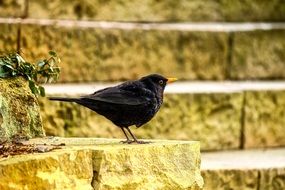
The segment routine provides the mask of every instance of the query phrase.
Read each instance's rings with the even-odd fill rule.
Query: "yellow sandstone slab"
[[[85,138],[49,138],[44,139],[32,139],[27,143],[46,144],[56,144],[65,143],[66,145],[61,149],[46,153],[15,156],[8,158],[0,159],[0,177],[1,181],[0,186],[0,190],[13,189],[94,189],[99,190],[108,189],[138,189],[142,190],[157,189],[202,189],[203,185],[203,180],[200,173],[200,146],[199,142],[191,141],[168,141],[156,140],[149,144],[145,144],[141,145],[135,144],[128,145],[120,143],[120,140]]]
[[[155,22],[192,21],[209,22],[222,21],[235,22],[248,21],[284,21],[284,1],[280,0],[267,1],[255,0],[232,1],[222,0],[187,0],[182,1],[165,0],[163,1],[153,0],[112,1],[93,0],[75,1],[65,1],[55,0],[51,1],[45,0],[29,0],[29,16],[33,18],[51,18],[68,19],[91,20],[126,21],[141,22],[139,21]],[[13,7],[9,1],[5,1],[4,5]],[[4,9],[4,13],[0,12],[0,15],[5,15],[6,12],[11,13]],[[19,1],[10,1],[14,4]]]
[[[260,149],[242,150],[202,153],[202,164],[201,168],[205,183],[204,190],[234,189],[235,190],[285,190],[285,148],[278,148],[274,149]]]
[[[30,90],[28,81],[21,77],[14,78],[0,79],[0,141],[10,140],[14,136],[30,137],[28,138],[44,136],[45,133],[43,128],[40,114],[39,105],[37,99],[34,94]]]

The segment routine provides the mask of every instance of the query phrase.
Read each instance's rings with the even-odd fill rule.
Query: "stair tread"
[[[285,148],[276,148],[272,149],[263,150],[265,149],[243,150],[228,151],[214,152],[208,152],[202,153],[202,157],[201,170],[223,170],[236,169],[240,170],[247,169],[258,169],[281,168],[285,168]]]
[[[46,26],[56,25],[62,27],[71,27],[92,28],[115,29],[132,30],[136,29],[149,30],[166,30],[189,31],[196,31],[219,32],[232,32],[247,31],[262,30],[285,29],[285,22],[245,22],[247,23],[241,22],[185,22],[181,23],[165,22],[164,23],[158,22],[143,23],[137,22],[127,22],[105,21],[84,21],[72,20],[50,19],[42,19],[28,18],[24,19],[12,18],[0,18],[0,23],[19,24],[17,23],[30,24],[34,24]]]
[[[231,93],[244,91],[249,90],[255,91],[264,90],[285,90],[285,81],[223,81],[219,82],[209,81],[204,82],[200,81],[184,81],[180,82],[177,82],[173,84],[167,85],[165,92],[168,93]],[[100,89],[118,84],[119,83],[82,83],[78,84],[72,83],[66,83],[62,84],[50,84],[44,85],[47,94],[68,94],[72,95],[77,94],[88,94]]]

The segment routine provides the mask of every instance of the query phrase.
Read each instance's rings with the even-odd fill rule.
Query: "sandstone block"
[[[273,168],[262,170],[260,173],[260,190],[280,190],[285,189],[285,179],[284,181],[285,175],[285,168],[283,167],[279,167],[281,168]]]
[[[68,150],[64,150],[42,154],[24,155],[11,157],[6,159],[0,160],[0,173],[1,179],[0,188],[3,190],[34,189],[41,190],[47,189],[54,190],[59,189],[57,190],[66,189],[93,190],[91,185],[93,172],[92,167],[92,152],[89,150],[74,150],[70,149]]]
[[[285,78],[285,54],[283,53],[285,50],[285,30],[272,30],[270,31],[262,31],[242,32],[238,32],[234,34],[233,50],[232,55],[232,64],[230,69],[230,78],[233,79],[245,80],[248,79],[276,79]]]
[[[206,170],[202,170],[202,175],[205,181],[204,190],[223,189],[247,190],[254,190],[258,189],[263,190],[281,190],[285,188],[284,178],[285,174],[285,168],[281,168],[261,169],[255,168],[257,169],[226,169]]]
[[[271,1],[263,0],[237,0],[239,1],[231,0],[220,0],[218,1],[220,5],[220,7],[215,11],[221,11],[225,21],[240,22],[247,22],[274,21],[284,21],[285,17],[284,13],[285,5],[283,1],[284,0],[275,0]]]
[[[107,30],[97,29],[70,28],[47,26],[27,25],[23,25],[22,30],[21,47],[24,51],[26,58],[30,60],[40,59],[51,49],[55,50],[61,58],[62,73],[60,79],[61,82],[105,81],[115,81],[129,79],[135,79],[140,76],[152,73],[160,73],[167,76],[174,76],[183,79],[214,79],[221,80],[225,78],[225,72],[227,52],[227,34],[223,33],[192,32],[174,31],[165,31],[153,30],[149,31],[139,30],[121,30],[111,29]]]
[[[204,190],[223,189],[248,190],[256,190],[258,187],[258,171],[256,170],[249,170],[229,169],[225,170],[221,169],[217,169],[215,170],[204,170],[202,171],[202,175],[205,181]]]
[[[36,0],[30,0],[29,15],[33,18],[46,18],[69,19],[99,20],[134,21],[161,21],[165,22],[170,21],[233,21],[285,21],[284,11],[285,3],[281,0],[274,0],[270,1],[264,0],[248,0],[240,1],[218,0],[206,0],[202,1],[198,0],[190,0],[186,1],[180,0],[176,1],[168,0],[161,1],[153,0],[146,0],[142,1],[138,0],[128,1],[102,1],[98,0],[94,1],[90,0],[78,1],[62,1],[56,0],[51,2],[47,0],[38,1]]]
[[[139,189],[146,190],[153,189],[157,190],[172,189],[182,190],[183,189],[200,190],[203,186],[203,179],[200,173],[200,149],[199,142],[181,141],[152,141],[152,143],[140,145],[135,144],[131,145],[118,143],[121,140],[101,139],[86,139],[75,138],[71,139],[53,138],[47,138],[45,139],[32,139],[29,143],[43,143],[47,144],[66,143],[61,149],[47,153],[40,154],[16,156],[2,160],[0,160],[0,173],[1,181],[0,186],[2,190],[11,189],[77,189],[119,190]]]
[[[246,102],[245,107],[245,113],[244,132],[245,140],[244,144],[245,148],[268,147],[276,147],[285,145],[285,136],[284,132],[285,128],[285,114],[284,110],[285,104],[285,91],[249,91],[245,93]]]
[[[22,17],[25,13],[25,0],[2,0],[0,3],[0,17]]]
[[[20,77],[18,78],[0,79],[0,140],[10,139],[13,135],[18,135],[31,138],[32,137],[41,136],[45,135],[42,126],[39,107],[36,97],[32,93],[26,80]]]
[[[250,190],[283,190],[285,186],[284,180],[285,170],[285,148],[277,148],[275,149],[257,149],[245,150],[225,151],[202,153],[202,164],[201,168],[205,183],[204,190],[220,189]]]
[[[17,46],[18,30],[19,26],[15,24],[0,24],[0,52],[1,54],[5,54],[10,52],[14,52],[17,50]]]

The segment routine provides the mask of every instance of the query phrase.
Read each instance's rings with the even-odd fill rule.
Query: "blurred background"
[[[159,73],[168,77],[176,77],[181,80],[167,88],[163,107],[154,119],[142,128],[132,131],[140,138],[172,139],[183,140],[200,140],[202,151],[214,151],[219,156],[220,150],[241,150],[241,154],[252,148],[270,149],[285,146],[285,0],[115,0],[0,0],[0,48],[2,52],[18,50],[27,61],[34,62],[47,56],[49,50],[55,50],[61,59],[61,74],[58,84],[46,85],[48,95],[77,96],[81,94],[90,93],[101,88],[126,80],[137,79],[150,73]],[[123,138],[120,130],[104,118],[83,107],[70,103],[52,102],[40,97],[41,114],[47,135],[61,136]],[[253,171],[247,172],[229,168],[220,172],[209,170],[205,165],[204,174],[207,189],[225,186],[235,189],[285,189],[285,168],[276,170],[271,169],[266,172],[257,168]],[[260,178],[264,179],[261,183]]]

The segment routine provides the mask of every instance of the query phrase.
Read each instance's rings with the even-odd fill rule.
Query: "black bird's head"
[[[157,74],[152,74],[141,78],[140,81],[144,83],[146,87],[150,89],[151,90],[155,90],[157,92],[161,92],[162,94],[165,88],[166,84],[173,82],[177,80],[177,78],[167,78],[161,75]]]

